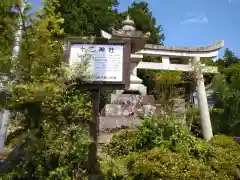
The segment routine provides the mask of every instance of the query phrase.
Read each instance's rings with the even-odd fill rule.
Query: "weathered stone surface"
[[[105,108],[105,112],[108,111],[107,114],[102,114],[108,116],[108,115],[113,116],[113,115],[118,116],[127,116],[131,115],[136,117],[137,116],[143,115],[146,116],[146,114],[152,115],[155,114],[155,108],[156,110],[154,97],[150,95],[144,96],[139,95],[135,94],[112,94],[111,99],[111,103],[116,105],[107,105]],[[114,107],[115,107],[115,110],[109,110]],[[117,108],[120,111],[122,112],[117,112]],[[121,109],[120,107],[121,105]]]
[[[142,98],[140,95],[136,94],[111,94],[111,104],[117,104],[126,105],[124,104],[129,105],[135,105],[140,103],[141,102],[141,98]]]
[[[206,87],[206,94],[207,98],[208,106],[210,109],[213,108],[214,104],[215,104],[215,100],[213,94],[214,93],[212,89],[207,89]],[[196,90],[193,94],[193,102],[196,107],[198,107],[198,102],[197,93]]]
[[[144,33],[141,31],[136,31],[138,30],[134,31],[124,30],[122,29],[118,30],[112,29],[112,32],[111,32],[114,37],[124,37],[139,38],[144,38],[149,39],[149,33]]]
[[[102,115],[105,116],[122,116],[123,114],[123,110],[121,105],[115,104],[106,104],[103,110]]]
[[[144,48],[146,49],[150,49],[165,50],[171,51],[188,52],[209,52],[217,50],[223,47],[224,45],[224,41],[222,40],[223,41],[219,41],[213,44],[208,46],[198,47],[184,47],[170,46],[166,46],[150,44],[146,44]]]
[[[136,117],[122,117],[114,116],[116,117],[104,116],[100,116],[99,123],[99,131],[100,133],[107,132],[113,132],[118,130],[119,129],[124,128],[128,128],[130,129],[135,128],[141,124],[141,119],[140,119]]]
[[[185,116],[186,109],[185,106],[185,99],[177,98],[173,99],[172,100],[172,110],[173,114],[171,114],[177,117],[184,118]],[[161,116],[165,114],[163,106],[161,103],[161,101],[158,101],[156,104],[156,114],[157,116]]]
[[[154,116],[155,114],[156,107],[149,104],[150,105],[143,105],[144,115],[145,117],[150,116]]]
[[[153,106],[155,106],[155,100],[153,95],[146,95],[148,96],[144,96],[143,95],[141,104],[145,105],[149,105],[149,104]]]
[[[135,90],[139,91],[142,96],[146,96],[147,94],[147,87],[144,85],[140,83],[139,84],[135,84],[131,83],[129,89],[130,90]],[[133,77],[132,75],[131,77]],[[132,83],[132,80],[131,81]]]
[[[6,110],[0,110],[0,153],[3,152],[4,148],[5,138],[6,138],[8,125],[9,123],[10,111]]]
[[[111,97],[111,104],[114,104],[121,105],[122,114],[123,116],[127,116],[131,115],[138,116],[138,109],[142,108],[141,107],[141,101],[142,97],[140,95],[132,94],[112,94]]]
[[[185,99],[179,99],[175,98],[177,99],[173,99],[173,112],[176,114],[185,114]]]

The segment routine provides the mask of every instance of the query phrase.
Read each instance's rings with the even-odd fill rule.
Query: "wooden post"
[[[213,136],[212,128],[211,123],[209,111],[207,99],[205,88],[204,79],[202,71],[202,69],[200,61],[200,57],[196,57],[195,59],[194,57],[193,63],[196,75],[197,85],[197,89],[196,87],[197,92],[198,104],[200,111],[200,117],[201,129],[203,137],[206,141],[210,141]]]
[[[100,89],[92,89],[92,120],[90,123],[90,136],[92,141],[89,147],[88,163],[89,165],[88,169],[89,171],[89,180],[98,180],[100,177],[100,166],[98,160],[97,154],[98,150],[98,141],[99,123],[99,113],[100,95]]]

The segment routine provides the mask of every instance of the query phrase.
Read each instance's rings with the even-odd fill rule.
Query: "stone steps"
[[[102,133],[113,132],[118,130],[122,128],[129,128],[131,129],[136,127],[140,125],[141,121],[141,119],[137,117],[127,117],[121,116],[123,117],[115,116],[100,116],[99,121],[99,131],[100,135]]]

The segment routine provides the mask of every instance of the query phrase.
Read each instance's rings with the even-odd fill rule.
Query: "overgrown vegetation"
[[[0,166],[1,173],[7,174],[1,179],[78,179],[86,176],[87,154],[90,140],[88,136],[88,123],[91,112],[91,106],[88,92],[67,87],[66,81],[69,76],[66,65],[63,64],[63,54],[62,41],[55,38],[62,35],[63,31],[60,27],[63,20],[59,15],[54,12],[57,1],[49,1],[45,3],[41,13],[37,14],[33,18],[28,15],[23,15],[30,23],[23,32],[23,39],[21,45],[21,51],[17,62],[14,66],[16,69],[14,76],[19,80],[11,85],[4,85],[11,94],[1,107],[11,110],[12,116],[12,125],[15,125],[15,129],[9,136],[6,145],[13,150],[5,161]],[[10,68],[6,75],[11,73]]]
[[[116,9],[119,2],[115,0],[74,1],[52,0],[44,1],[42,10],[35,14],[29,14],[29,6],[22,15],[24,23],[23,37],[20,54],[16,61],[11,58],[16,20],[19,15],[19,1],[12,1],[4,0],[0,4],[0,63],[0,70],[9,80],[16,79],[13,83],[5,82],[5,93],[1,95],[1,107],[11,111],[11,129],[6,142],[6,151],[0,158],[5,160],[0,166],[0,179],[6,180],[59,179],[85,179],[87,175],[87,163],[88,146],[91,140],[88,135],[88,128],[91,112],[90,100],[88,91],[68,86],[66,82],[71,72],[69,68],[64,64],[63,51],[63,37],[67,35],[76,36],[84,36],[99,35],[101,29],[108,30],[114,26],[119,29],[121,22],[129,12],[136,25],[137,29],[146,32],[151,32],[152,39],[150,43],[163,44],[164,38],[161,26],[156,26],[156,22],[146,2],[133,3],[127,12],[119,13]],[[188,111],[188,120],[187,125],[170,117],[145,119],[140,127],[134,132],[125,131],[114,137],[110,143],[103,148],[103,152],[100,158],[102,175],[103,179],[124,179],[128,180],[135,179],[198,179],[235,180],[240,179],[240,146],[231,138],[224,135],[215,136],[210,143],[201,140],[198,109],[193,108]],[[229,135],[239,135],[239,87],[240,81],[238,77],[240,70],[238,59],[231,51],[227,50],[223,59],[216,62],[207,62],[219,66],[221,74],[215,77],[213,84],[217,102],[211,114],[213,122],[214,132]],[[174,85],[182,82],[183,73],[173,72],[142,71],[138,74],[148,88],[149,92],[167,101],[176,95]],[[154,58],[144,57],[146,61],[160,62],[161,58]]]
[[[158,119],[147,119],[137,131],[133,133],[125,132],[114,137],[111,143],[108,144],[105,148],[106,154],[101,158],[103,159],[102,166],[103,175],[105,179],[167,179],[214,179],[219,180],[230,179],[235,180],[240,178],[240,161],[239,157],[240,153],[240,145],[236,143],[233,139],[224,135],[215,136],[209,143],[192,135],[182,124],[169,120],[165,120],[160,118]]]

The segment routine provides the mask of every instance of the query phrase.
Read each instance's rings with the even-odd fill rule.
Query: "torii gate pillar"
[[[197,86],[196,88],[197,92],[198,104],[200,111],[200,121],[202,132],[203,138],[207,141],[211,140],[211,139],[213,136],[212,128],[211,123],[209,111],[207,99],[205,88],[204,79],[202,71],[202,67],[200,61],[200,57],[194,57],[193,62],[195,73],[196,74]]]

